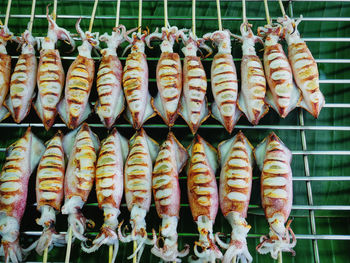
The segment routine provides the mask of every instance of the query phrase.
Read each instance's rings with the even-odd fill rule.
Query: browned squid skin
[[[50,129],[54,123],[57,112],[57,105],[59,101],[61,93],[60,92],[64,84],[64,78],[65,76],[60,56],[59,51],[54,49],[45,49],[41,50],[38,68],[37,79],[37,84],[42,97],[49,101],[51,95],[56,97],[56,103],[51,103],[45,102],[49,105],[40,105],[42,108],[42,112],[41,114],[38,108],[34,103],[34,108],[42,120],[43,123],[46,130]],[[38,101],[41,98],[37,98]]]

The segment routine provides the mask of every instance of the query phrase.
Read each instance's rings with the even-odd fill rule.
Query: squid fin
[[[265,116],[268,112],[269,111],[269,107],[265,103],[261,110],[259,114],[254,117],[254,119],[252,119],[249,113],[249,111],[244,99],[243,100],[243,96],[239,96],[239,98],[237,102],[238,108],[243,112],[250,123],[254,125],[257,125],[261,118]]]
[[[268,137],[265,137],[262,142],[257,145],[254,150],[254,154],[256,161],[257,164],[261,172],[263,168],[264,159],[265,159],[267,145],[268,141]]]
[[[65,153],[68,158],[70,158],[70,155],[73,148],[75,139],[77,134],[80,129],[81,128],[78,128],[71,131],[64,136],[63,139],[63,148]]]
[[[126,161],[129,150],[129,144],[127,139],[118,132],[118,136],[120,141],[121,151],[123,159],[123,163],[124,162]]]
[[[235,110],[234,118],[232,124],[230,121],[229,125],[225,124],[225,122],[223,118],[215,101],[212,104],[212,109],[211,107],[212,112],[212,116],[220,122],[225,128],[229,133],[231,133],[234,127],[240,118],[242,114],[236,103],[235,106],[234,104]]]
[[[30,153],[31,159],[31,174],[35,168],[38,164],[46,148],[42,141],[39,139],[33,134],[32,133],[31,150],[31,155]]]
[[[168,124],[169,120],[168,121],[167,115],[162,104],[160,93],[158,92],[155,98],[152,99],[151,102],[152,105],[157,114],[163,119],[166,124]]]
[[[170,132],[167,139],[170,139],[174,141],[174,144],[176,148],[175,150],[176,154],[175,155],[178,172],[179,173],[180,173],[186,163],[188,158],[188,154],[186,150],[183,145],[179,142],[172,132]]]
[[[0,122],[4,120],[5,119],[10,116],[10,112],[8,110],[5,106],[1,106],[0,111]]]
[[[147,104],[146,102],[146,107],[144,115],[142,122],[142,124],[144,123],[150,118],[156,115],[156,114],[153,109],[151,105],[151,98],[152,98],[148,92]]]
[[[153,139],[146,134],[146,139],[148,146],[150,154],[150,156],[152,160],[153,163],[155,161],[159,151],[159,144]]]

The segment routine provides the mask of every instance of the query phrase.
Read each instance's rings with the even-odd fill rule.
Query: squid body
[[[58,27],[54,20],[49,16],[47,7],[47,17],[49,24],[48,32],[47,36],[42,39],[42,48],[40,52],[40,57],[37,76],[38,96],[34,105],[34,108],[42,121],[46,130],[49,130],[54,123],[57,112],[57,106],[60,100],[64,84],[64,72],[59,52],[55,47],[55,45],[58,39],[67,41],[72,45],[74,50],[75,45],[74,41],[71,37],[69,32],[62,28]]]
[[[91,53],[92,47],[98,47],[98,39],[94,40],[94,35],[88,31],[84,33],[80,27],[80,23],[81,19],[79,19],[76,24],[76,29],[82,40],[82,45],[78,47],[79,54],[72,64],[70,66],[66,78],[66,83],[64,97],[58,105],[58,111],[62,120],[63,120],[69,129],[75,129],[88,117],[91,112],[91,109],[88,101],[95,73],[95,68],[94,61],[91,57]]]
[[[292,69],[282,47],[278,42],[283,28],[279,25],[277,26],[267,25],[264,27],[259,27],[258,31],[260,36],[264,36],[265,40],[264,45],[264,65],[267,81],[269,88],[266,94],[266,102],[284,119],[298,104],[300,100],[300,92],[293,81]]]
[[[253,147],[243,133],[239,132],[236,136],[219,144],[218,148],[221,165],[222,167],[220,175],[220,184],[219,188],[220,206],[223,214],[229,222],[232,228],[230,244],[225,244],[220,240],[217,234],[216,237],[218,244],[227,250],[225,254],[224,253],[223,263],[231,263],[233,258],[236,256],[238,258],[238,262],[252,262],[252,257],[249,253],[246,240],[247,234],[251,227],[246,221],[247,213],[250,197],[252,185],[252,167],[254,159],[253,154]]]
[[[21,262],[27,251],[21,248],[19,242],[19,237],[20,223],[25,210],[28,190],[28,182],[31,174],[37,165],[45,149],[44,144],[31,132],[31,128],[29,127],[23,137],[18,140],[8,147],[7,149],[5,162],[2,168],[0,179],[0,235],[2,235],[0,252],[5,258],[6,263],[10,260],[14,263]]]
[[[5,105],[11,114],[15,122],[19,123],[27,116],[30,111],[31,105],[32,100],[34,96],[34,91],[36,83],[37,67],[37,60],[35,56],[35,51],[34,47],[38,40],[34,38],[29,30],[26,30],[22,35],[22,36],[19,40],[22,45],[22,51],[19,57],[15,67],[14,71],[11,76],[9,96],[5,102]]]
[[[64,192],[65,157],[63,147],[63,136],[60,130],[51,140],[47,142],[47,147],[39,163],[36,180],[36,190],[37,208],[41,213],[41,217],[37,220],[37,224],[41,225],[44,229],[42,234],[37,242],[36,249],[37,253],[41,255],[46,248],[50,249],[54,246],[63,246],[65,243],[64,235],[59,235],[55,230],[56,215],[60,210]]]
[[[10,114],[6,107],[4,105],[5,100],[8,93],[10,84],[11,68],[11,56],[7,54],[6,46],[7,42],[7,41],[11,39],[13,35],[9,30],[8,28],[2,25],[1,27],[0,25],[0,121],[1,121],[8,117]]]
[[[179,174],[186,163],[188,156],[187,151],[175,137],[173,133],[169,132],[166,141],[161,146],[154,167],[153,172],[152,185],[154,198],[158,215],[162,220],[162,224],[160,228],[161,237],[157,240],[163,239],[163,247],[159,247],[159,242],[156,242],[151,252],[163,260],[169,262],[180,261],[179,257],[183,257],[187,255],[189,251],[188,247],[179,253],[177,241],[178,237],[177,233],[177,229],[180,207],[180,191],[178,174]]]
[[[302,95],[302,99],[299,105],[306,110],[316,118],[318,118],[321,110],[325,103],[325,100],[323,95],[319,88],[319,76],[317,64],[306,44],[300,37],[297,27],[301,20],[301,18],[296,22],[287,16],[277,19],[286,29],[286,34],[285,38],[288,44],[288,57],[296,83],[300,90]]]
[[[86,219],[81,212],[81,210],[88,197],[93,185],[95,178],[95,167],[97,155],[96,153],[99,149],[100,145],[97,137],[90,129],[88,125],[85,122],[81,127],[68,133],[63,139],[63,145],[65,153],[68,158],[68,164],[66,170],[64,184],[64,192],[65,200],[64,205],[62,208],[62,214],[68,214],[68,224],[72,230],[73,236],[84,242],[87,238],[83,236],[86,226]]]
[[[263,67],[259,57],[256,55],[255,44],[260,39],[253,34],[250,23],[241,23],[240,29],[242,36],[240,37],[234,35],[234,37],[239,39],[242,43],[242,51],[243,53],[241,65],[241,92],[239,96],[238,105],[239,108],[245,115],[251,124],[257,125],[262,117],[268,112],[268,107],[265,102],[266,86],[266,80]]]
[[[225,30],[226,31],[216,31],[212,33],[209,33],[203,36],[204,39],[209,39],[218,46],[218,53],[214,56],[211,68],[211,86],[214,99],[211,109],[212,114],[215,119],[219,120],[228,132],[231,133],[235,125],[242,114],[237,105],[238,87],[236,70],[231,53],[231,41],[229,32]]]
[[[188,150],[190,158],[187,169],[187,188],[190,207],[193,218],[197,225],[199,233],[199,241],[195,241],[194,252],[198,259],[196,262],[214,262],[218,259],[222,259],[222,253],[216,245],[213,233],[213,226],[217,213],[219,204],[217,184],[215,176],[215,172],[217,168],[217,151],[199,135],[196,135]],[[201,252],[198,251],[198,246],[201,247]]]
[[[100,37],[100,42],[107,42],[107,48],[101,50],[102,58],[97,74],[97,81],[96,79],[97,90],[99,98],[95,106],[95,110],[103,124],[104,124],[109,130],[124,109],[125,100],[122,88],[122,65],[117,55],[116,50],[120,44],[124,41],[125,27],[121,24],[119,27],[115,28],[111,35],[111,36],[106,33]]]
[[[132,255],[127,258],[130,259],[137,255],[137,262],[141,262],[140,261],[145,244],[153,245],[153,242],[147,238],[145,217],[150,208],[152,193],[152,165],[157,155],[159,148],[158,143],[149,137],[143,129],[141,129],[130,139],[129,144],[130,150],[125,165],[124,177],[125,187],[125,194],[127,206],[130,213],[130,221],[132,229],[130,235],[124,236],[121,230],[121,223],[118,229],[118,233],[121,241],[126,242],[134,241],[137,242],[137,248]]]
[[[157,113],[169,127],[173,126],[178,115],[177,111],[182,90],[182,69],[179,54],[173,52],[173,47],[178,29],[175,27],[162,27],[162,33],[155,32],[151,34],[146,38],[148,46],[151,39],[156,38],[163,40],[160,46],[162,53],[157,65],[156,73],[158,93],[154,99],[152,99],[152,106]]]
[[[276,135],[272,132],[269,136],[264,139],[254,150],[254,154],[259,168],[262,172],[261,177],[261,194],[262,206],[270,227],[269,239],[266,235],[261,237],[261,242],[257,247],[257,251],[262,254],[271,253],[272,258],[277,259],[279,252],[286,251],[295,254],[293,248],[296,244],[295,236],[290,227],[291,219],[285,226],[291,210],[293,197],[292,184],[292,171],[290,166],[292,155],[290,151]],[[290,233],[292,237],[292,242],[290,242]]]
[[[136,29],[126,32],[124,36],[126,40],[130,43],[131,48],[131,52],[127,57],[123,72],[123,85],[125,97],[128,105],[126,113],[127,120],[132,124],[135,129],[140,129],[144,123],[150,118],[155,115],[155,113],[151,105],[151,97],[148,90],[148,66],[145,53],[144,54],[146,33],[144,34],[134,32],[131,38],[127,35]]]
[[[180,30],[177,36],[181,36],[185,46],[182,50],[185,56],[183,64],[183,93],[180,102],[179,110],[178,112],[186,122],[190,128],[191,131],[194,135],[203,121],[204,122],[210,115],[206,98],[207,82],[206,74],[200,59],[197,55],[198,48],[202,47],[206,49],[211,53],[211,49],[205,45],[203,39],[199,39],[190,32],[189,37],[185,35],[184,30]]]
[[[111,262],[115,261],[117,255],[119,244],[116,229],[118,225],[118,217],[120,213],[120,205],[123,193],[123,179],[124,181],[123,172],[124,162],[128,153],[128,141],[118,133],[116,129],[113,129],[109,136],[102,142],[101,149],[98,158],[96,168],[96,191],[99,208],[104,210],[104,222],[98,235],[94,240],[91,247],[88,247],[82,242],[82,249],[86,252],[90,253],[96,251],[102,244],[110,245],[114,245],[113,257]]]

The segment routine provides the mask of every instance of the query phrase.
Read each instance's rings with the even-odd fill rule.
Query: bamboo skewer
[[[279,0],[279,3],[281,11],[283,16],[286,16],[286,13],[283,5],[282,0]]]
[[[243,19],[243,23],[247,23],[248,22],[246,14],[246,1],[244,0],[242,0],[242,7]]]
[[[120,14],[120,0],[117,0],[116,14],[116,18],[115,27],[119,26]]]
[[[45,248],[43,256],[43,263],[47,263],[48,255],[48,248]]]
[[[113,247],[111,244],[109,247],[109,258],[108,263],[112,263],[113,251]]]
[[[57,0],[54,0],[53,12],[53,16],[52,14],[53,18],[53,19],[56,23],[57,11]]]
[[[32,31],[33,25],[35,13],[36,0],[34,0],[32,1],[31,14],[29,24],[28,29],[31,34]]]
[[[137,242],[135,239],[133,242],[133,251],[135,252],[137,248]],[[133,263],[137,263],[137,254],[135,254],[133,258]]]
[[[278,263],[282,263],[282,251],[279,251],[278,256]]]
[[[196,0],[192,0],[192,32],[195,37],[196,35],[196,23],[195,19],[196,15],[196,9],[195,11],[196,5]]]
[[[264,0],[265,11],[266,15],[267,24],[270,25],[271,25],[271,21],[269,13],[268,5],[267,0]]]
[[[68,235],[67,248],[65,260],[65,263],[69,263],[70,257],[71,248],[72,242],[72,228],[73,227],[69,226],[68,231]]]
[[[219,31],[222,31],[222,26],[221,13],[220,4],[220,0],[216,0],[217,9],[218,19],[218,23]]]
[[[142,0],[139,0],[139,4],[138,17],[138,33],[141,33],[142,29],[141,26],[142,28]]]
[[[97,8],[98,2],[98,0],[95,0],[91,16],[90,20],[89,29],[88,31],[91,32],[92,30],[93,25],[94,21]]]
[[[164,23],[165,27],[167,27],[169,23],[168,22],[168,13],[167,0],[164,0]]]
[[[11,6],[12,0],[8,0],[8,2],[6,12],[4,24],[5,27],[7,27],[10,13]]]

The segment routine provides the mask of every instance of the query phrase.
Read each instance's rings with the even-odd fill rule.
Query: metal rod
[[[218,19],[218,23],[219,31],[222,31],[222,26],[221,13],[220,4],[220,0],[216,0],[217,10]]]
[[[192,32],[195,37],[196,35],[196,0],[192,0]]]
[[[168,5],[167,0],[164,0],[164,23],[165,27],[168,27]]]
[[[32,3],[31,12],[30,19],[28,27],[29,32],[31,33],[32,31],[34,19],[35,12],[36,0],[33,0]]]
[[[120,1],[122,0],[117,0],[116,12],[116,16],[115,27],[119,26],[120,14]]]
[[[57,0],[54,0],[53,13],[53,19],[56,23],[57,11]]]
[[[88,31],[91,32],[92,32],[93,25],[94,21],[97,8],[98,2],[98,0],[95,0],[93,8],[92,13],[90,20],[89,28]]]
[[[8,23],[10,12],[12,0],[8,0],[6,11],[5,19],[4,24],[5,27],[9,26],[8,25]]]
[[[271,23],[271,21],[269,13],[268,5],[267,0],[264,0],[264,4],[266,17],[267,24],[270,25]]]
[[[138,33],[141,33],[142,25],[142,0],[139,0],[139,4],[138,17]]]

